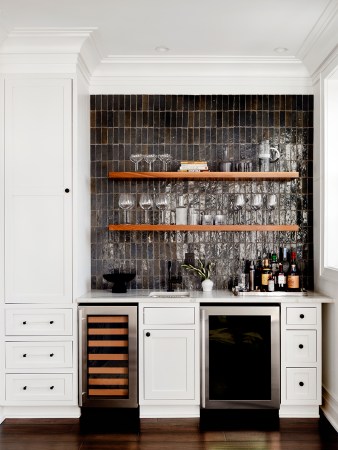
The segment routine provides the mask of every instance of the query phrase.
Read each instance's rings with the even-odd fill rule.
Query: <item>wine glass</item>
[[[148,170],[151,171],[152,171],[152,164],[156,161],[157,157],[155,154],[148,154],[143,156],[145,161],[148,165]]]
[[[252,202],[251,206],[252,210],[256,212],[256,224],[257,222],[257,211],[261,208],[263,203],[262,194],[254,194],[252,198]]]
[[[243,194],[238,194],[235,196],[233,209],[238,213],[238,223],[241,223],[241,211],[245,204],[245,198]]]
[[[168,203],[168,199],[166,195],[167,194],[158,194],[155,199],[155,203],[157,207],[160,211],[160,223],[164,224],[163,223],[165,222],[164,213],[166,206],[167,208]]]
[[[149,222],[149,211],[153,206],[153,200],[151,195],[147,194],[142,194],[140,197],[139,203],[140,207],[144,210],[144,223],[148,224]]]
[[[139,153],[135,153],[130,155],[130,159],[135,165],[135,171],[138,171],[138,163],[142,161],[144,157],[143,155]]]
[[[124,223],[129,224],[130,222],[130,209],[134,207],[135,203],[135,199],[134,195],[130,194],[120,194],[120,195],[118,203],[120,208],[123,209],[124,213]]]
[[[170,154],[166,153],[162,154],[161,153],[158,157],[161,162],[162,160],[163,166],[163,171],[167,171],[168,163],[172,160],[172,156]]]
[[[268,221],[270,225],[271,224],[273,223],[272,216],[272,212],[277,206],[277,198],[276,194],[271,194],[267,195],[267,209],[269,212],[269,217]]]

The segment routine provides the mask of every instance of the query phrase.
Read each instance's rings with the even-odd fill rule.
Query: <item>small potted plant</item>
[[[214,265],[214,263],[203,261],[199,258],[197,258],[197,265],[195,266],[191,264],[182,264],[183,268],[194,273],[201,278],[202,289],[204,292],[211,291],[213,287],[213,282],[210,278],[212,268]]]

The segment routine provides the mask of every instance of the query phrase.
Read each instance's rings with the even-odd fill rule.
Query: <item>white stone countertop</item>
[[[176,291],[172,293],[161,290],[128,290],[127,293],[112,293],[110,289],[105,290],[93,290],[82,296],[77,299],[77,303],[81,304],[110,303],[200,303],[276,303],[332,303],[336,300],[315,292],[309,291],[305,293],[279,292],[270,293],[268,292],[243,292],[236,296],[231,292],[227,290],[214,290],[210,292],[194,291]]]

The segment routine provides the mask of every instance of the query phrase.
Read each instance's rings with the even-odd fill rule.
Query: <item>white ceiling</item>
[[[89,36],[97,53],[97,66],[101,67],[103,74],[112,63],[128,61],[131,74],[135,67],[133,63],[173,62],[177,64],[183,61],[191,63],[205,61],[214,63],[225,62],[258,62],[289,63],[301,65],[302,75],[306,72],[310,76],[312,68],[306,67],[306,59],[325,29],[337,14],[338,0],[158,0],[0,0],[0,39],[6,43],[6,37],[24,33],[50,33],[54,31],[62,34],[84,32]],[[166,47],[170,50],[164,53],[155,50],[160,46]],[[280,53],[276,52],[275,48],[286,48],[286,52]],[[13,47],[7,48],[6,52],[13,52]],[[118,71],[120,66],[114,66]]]
[[[274,49],[279,47],[288,48],[286,55],[298,57],[309,36],[320,20],[331,0],[157,0],[1,0],[0,20],[5,29],[9,32],[16,28],[63,27],[73,28],[96,27],[96,38],[102,57],[121,55],[155,55],[157,46],[168,46],[170,55],[264,56],[276,56]]]

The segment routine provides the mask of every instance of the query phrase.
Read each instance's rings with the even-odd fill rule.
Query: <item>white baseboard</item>
[[[279,417],[282,418],[319,418],[319,406],[315,405],[311,405],[307,406],[303,405],[302,406],[296,405],[281,405],[280,408],[279,413]]]
[[[331,395],[325,388],[323,385],[322,391],[323,399],[323,403],[321,407],[321,409],[324,415],[337,432],[338,432],[338,400]]]
[[[80,418],[80,408],[76,406],[24,406],[26,407],[20,406],[21,407],[13,406],[4,406],[2,412],[3,420],[11,418],[25,419],[36,418]]]
[[[174,406],[168,405],[164,406],[148,405],[140,405],[140,418],[192,418],[200,416],[200,405],[188,405]]]

